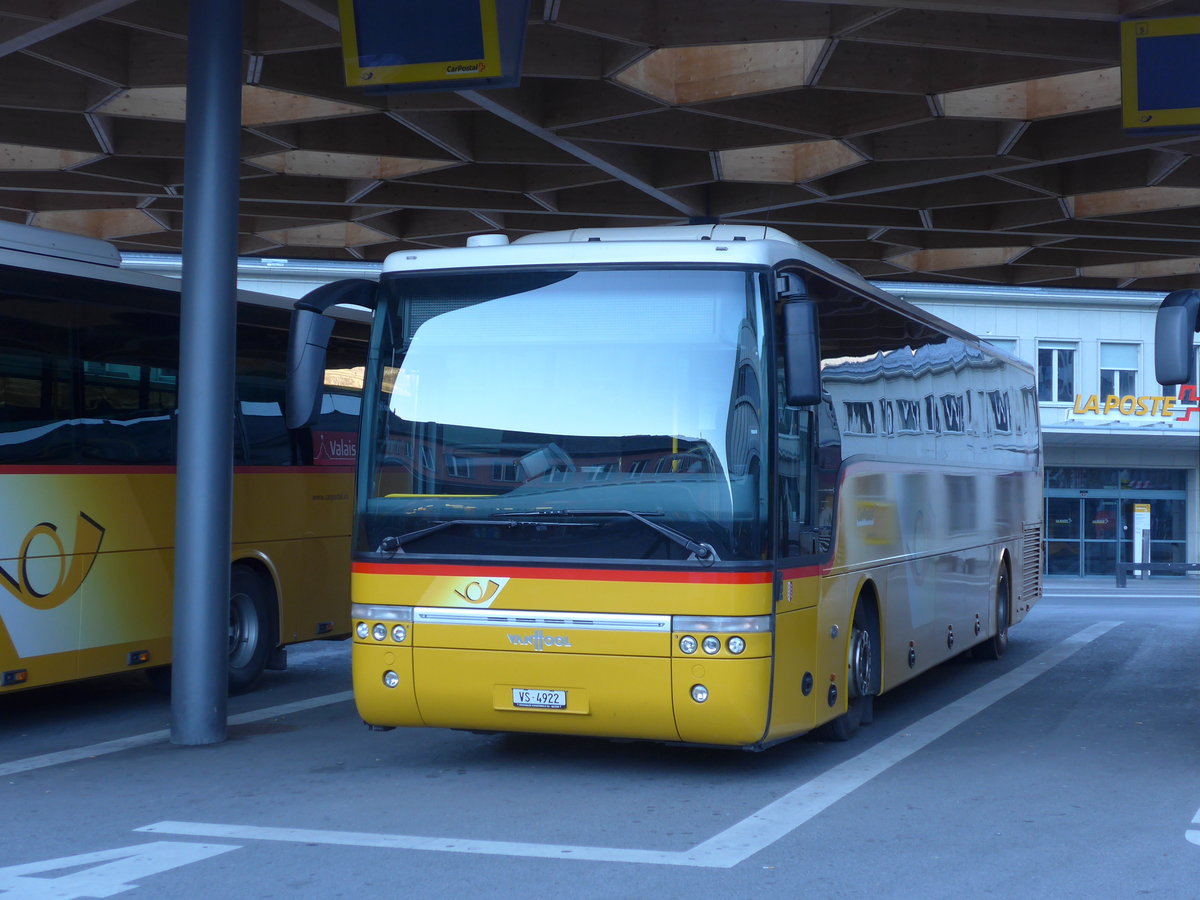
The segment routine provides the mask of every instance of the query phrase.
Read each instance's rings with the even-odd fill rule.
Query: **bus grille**
[[[1021,571],[1021,595],[1024,599],[1031,600],[1041,596],[1042,562],[1041,558],[1042,544],[1040,524],[1035,523],[1031,525],[1025,525],[1023,529]]]

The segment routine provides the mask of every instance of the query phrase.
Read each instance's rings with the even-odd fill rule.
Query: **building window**
[[[469,458],[456,456],[452,454],[446,454],[446,471],[448,475],[461,478],[469,478],[472,474],[472,460]]]
[[[1057,342],[1038,342],[1038,392],[1039,400],[1045,402],[1073,402],[1075,391],[1075,367],[1076,347],[1075,343]]]
[[[895,414],[893,402],[882,398],[879,402],[881,433],[887,435],[891,435],[895,434]]]
[[[1003,391],[988,391],[987,395],[991,416],[991,424],[994,432],[1006,434],[1012,432],[1011,421],[1010,401],[1008,393]]]
[[[926,395],[924,402],[926,431],[932,433],[941,433],[941,424],[936,399],[931,395]]]
[[[870,435],[876,433],[874,405],[869,402],[850,401],[844,404],[846,416],[846,432],[851,434]]]
[[[1014,357],[1020,358],[1018,353],[1019,343],[1017,339],[1013,338],[1006,338],[990,337],[985,339],[986,342]]]
[[[897,399],[898,429],[900,433],[921,433],[921,416],[920,405],[918,401],[905,399]]]
[[[961,433],[965,431],[964,405],[963,396],[958,394],[944,394],[940,399],[944,422],[945,431],[951,433]]]
[[[1136,395],[1137,374],[1139,366],[1139,347],[1135,344],[1101,342],[1100,347],[1100,381],[1099,392],[1102,397],[1113,396],[1129,396]]]

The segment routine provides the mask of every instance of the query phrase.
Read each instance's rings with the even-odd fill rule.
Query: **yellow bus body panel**
[[[770,699],[771,673],[771,658],[734,658],[719,659],[687,657],[673,659],[673,691],[676,722],[681,740],[695,743],[742,746],[758,743],[765,737]],[[708,698],[702,703],[695,702],[690,693],[694,685],[702,685],[708,690]]]
[[[816,609],[810,607],[783,611],[775,618],[775,640],[778,648],[773,675],[774,685],[769,740],[777,740],[810,730],[814,727],[818,713],[816,703],[819,698],[824,706],[824,697],[817,698],[820,688],[815,676]],[[807,695],[803,690],[805,674],[810,674],[813,680]]]
[[[555,614],[584,618],[590,613],[657,617],[669,621],[670,615],[768,615],[771,609],[770,577],[758,573],[740,583],[717,584],[618,580],[600,570],[592,582],[578,569],[574,578],[542,577],[531,568],[519,576],[494,574],[505,583],[490,598],[504,603],[485,608],[501,625],[413,622],[401,646],[391,640],[354,639],[353,660],[355,694],[363,721],[378,726],[422,725],[486,731],[570,734],[741,746],[759,742],[765,735],[770,704],[772,639],[770,633],[747,633],[744,653],[733,655],[723,643],[719,653],[683,655],[669,626],[656,632],[546,624]],[[352,578],[356,605],[468,608],[465,598],[481,596],[489,574],[482,568],[478,576],[408,574],[398,566],[395,574],[355,572]],[[515,706],[513,690],[566,691],[564,709],[534,709]],[[709,699],[701,704],[692,699],[691,690],[699,682],[709,689]],[[539,624],[521,625],[522,613],[546,613]],[[397,688],[386,687],[383,674],[390,669],[400,675]],[[464,590],[472,582],[481,584],[479,591]],[[523,642],[540,632],[537,642]]]
[[[544,732],[678,741],[671,709],[669,661],[665,658],[604,656],[581,654],[420,649],[414,650],[414,673],[419,704],[425,724],[433,726],[521,732]],[[569,706],[562,711],[519,708],[513,705],[512,689],[566,690]]]
[[[0,525],[0,672],[24,672],[22,680],[0,688],[0,693],[170,663],[173,608],[175,481],[173,468],[130,467],[128,471],[65,470],[2,475],[6,514]],[[278,606],[281,644],[348,634],[350,627],[348,596],[352,474],[348,469],[284,468],[235,470],[232,560],[254,565],[270,580]],[[84,558],[76,550],[81,534],[100,529],[99,546]],[[130,653],[149,652],[146,663],[130,663]]]

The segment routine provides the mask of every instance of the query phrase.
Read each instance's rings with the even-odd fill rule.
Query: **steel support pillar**
[[[174,744],[199,745],[222,742],[227,736],[227,678],[232,491],[232,460],[236,314],[236,269],[242,63],[242,0],[191,0],[189,7],[184,202],[184,225],[176,508],[171,739]]]

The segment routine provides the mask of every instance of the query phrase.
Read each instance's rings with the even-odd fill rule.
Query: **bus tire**
[[[972,648],[973,655],[979,660],[999,660],[1007,650],[1011,600],[1011,590],[1007,569],[1002,569],[997,581],[995,601],[996,633],[988,639]]]
[[[872,602],[861,597],[856,607],[852,624],[845,686],[849,692],[847,712],[820,727],[817,732],[817,739],[836,742],[847,742],[861,726],[873,722],[873,704],[879,683],[880,644],[878,615]]]
[[[230,572],[228,684],[230,694],[243,693],[253,688],[262,675],[275,642],[272,611],[272,593],[263,578],[248,567],[235,565]]]

